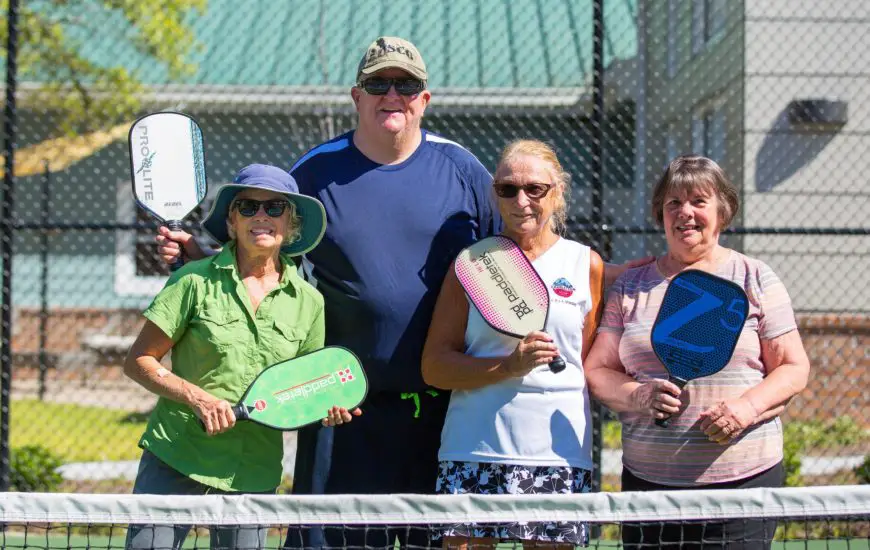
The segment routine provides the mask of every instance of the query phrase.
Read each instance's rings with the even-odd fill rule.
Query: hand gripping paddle
[[[358,358],[348,349],[340,347],[327,347],[265,368],[250,385],[241,399],[232,409],[237,421],[251,421],[279,430],[290,431],[324,419],[328,410],[334,406],[352,409],[361,404],[367,394],[367,380]]]
[[[207,190],[202,132],[197,123],[187,115],[174,112],[160,112],[147,115],[134,122],[129,133],[130,162],[134,195],[138,204],[172,231],[181,229],[181,221],[195,209],[206,196]],[[183,265],[183,258],[170,265],[173,271]]]
[[[493,236],[481,240],[460,252],[455,262],[455,272],[460,283],[472,303],[487,323],[495,330],[510,336],[522,339],[530,332],[543,329],[547,322],[549,303],[549,294],[545,283],[517,244],[510,238],[503,236]],[[567,366],[560,356],[550,363],[551,372],[559,373]]]
[[[686,270],[675,276],[669,284],[652,330],[651,340],[654,351],[669,373],[669,381],[682,388],[691,380],[715,374],[724,368],[731,358],[748,314],[748,300],[743,288],[733,282],[699,270]],[[667,428],[668,418],[655,420],[657,425]]]

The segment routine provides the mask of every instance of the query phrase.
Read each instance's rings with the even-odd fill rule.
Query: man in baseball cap
[[[382,35],[362,52],[351,93],[358,116],[356,129],[308,151],[291,170],[301,190],[324,202],[329,222],[323,244],[305,256],[324,296],[328,344],[348,347],[362,359],[371,387],[361,416],[340,430],[316,428],[299,430],[294,493],[352,494],[434,493],[438,469],[437,455],[450,392],[436,390],[423,382],[420,360],[433,309],[450,262],[464,246],[494,233],[498,221],[490,202],[491,176],[474,155],[456,143],[420,127],[432,95],[428,88],[429,72],[419,49],[407,39]],[[401,547],[432,545],[425,530],[387,527],[360,531],[336,529],[321,531],[288,530],[287,546],[356,546],[391,547],[398,536]]]
[[[412,43],[397,37],[380,37],[369,45],[360,62],[358,68],[356,81],[359,82],[379,71],[391,68],[402,69],[412,76],[424,82],[428,80],[428,75],[425,63],[419,51]]]
[[[423,381],[420,360],[431,317],[447,269],[460,250],[477,239],[494,234],[498,221],[490,202],[491,176],[477,158],[457,143],[420,128],[431,97],[427,67],[416,45],[400,37],[378,37],[364,51],[356,68],[350,93],[358,115],[356,128],[308,151],[290,170],[301,194],[318,199],[324,206],[328,223],[321,243],[306,254],[304,264],[308,277],[323,295],[326,325],[326,344],[347,347],[361,359],[369,381],[369,392],[361,415],[339,431],[315,426],[298,431],[294,493],[341,494],[434,493],[438,468],[437,453],[450,393],[432,388]],[[368,530],[325,529],[304,529],[288,528],[287,547],[392,547],[397,536],[402,546],[428,547],[430,542],[426,531],[388,527]],[[202,254],[187,233],[161,231],[159,251],[169,263],[177,256],[180,241],[193,259]]]

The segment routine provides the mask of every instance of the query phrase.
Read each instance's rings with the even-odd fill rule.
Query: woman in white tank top
[[[521,340],[506,336],[489,327],[468,301],[452,269],[448,271],[434,313],[422,359],[423,376],[428,385],[453,391],[442,434],[436,492],[444,494],[513,494],[589,492],[591,481],[591,414],[582,363],[595,335],[602,302],[604,265],[600,257],[586,246],[560,237],[556,230],[564,229],[568,178],[551,147],[539,141],[516,141],[503,151],[495,176],[494,197],[504,224],[503,234],[515,240],[548,286],[551,307],[545,331],[534,331]],[[564,523],[487,526],[465,524],[449,526],[441,533],[445,546],[456,548],[465,544],[494,546],[501,538],[572,547],[586,542],[586,526]],[[560,373],[552,373],[547,365],[561,353],[568,367]]]

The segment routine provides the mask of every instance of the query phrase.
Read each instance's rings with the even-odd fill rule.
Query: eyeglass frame
[[[230,206],[230,211],[236,209],[240,215],[247,218],[251,218],[257,215],[261,208],[268,217],[273,218],[280,218],[290,207],[291,211],[296,206],[290,200],[284,199],[270,199],[262,201],[248,198],[242,198],[238,199],[234,199]],[[249,214],[243,212],[240,204],[244,202],[252,203],[257,207]],[[273,215],[269,210],[269,205],[273,205],[280,204],[280,212]]]
[[[412,77],[392,78],[386,78],[378,76],[373,76],[357,82],[357,87],[365,91],[368,95],[379,96],[387,95],[391,88],[395,88],[396,93],[404,97],[412,97],[418,95],[427,89],[427,81]],[[366,88],[366,84],[372,83],[374,81],[382,81],[388,84],[387,88],[381,93],[374,93]],[[400,89],[398,84],[412,82],[419,84],[419,88],[409,93],[403,93]]]
[[[521,189],[530,199],[537,200],[543,199],[547,196],[551,189],[555,187],[555,184],[537,183],[531,183],[523,185],[519,185],[507,182],[499,182],[497,181],[493,183],[493,189],[497,197],[511,199],[517,197]],[[536,193],[530,193],[528,189],[534,187],[543,187],[544,189],[540,194]],[[513,190],[503,195],[503,190],[509,188]]]

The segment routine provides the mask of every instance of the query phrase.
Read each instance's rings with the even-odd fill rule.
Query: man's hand
[[[194,260],[200,259],[206,256],[192,235],[184,231],[171,231],[165,226],[158,227],[158,234],[155,238],[158,245],[158,252],[161,258],[166,264],[171,265],[182,255],[182,246],[187,257]]]
[[[605,263],[604,270],[604,281],[605,289],[610,287],[620,275],[629,269],[640,267],[652,262],[656,259],[654,255],[631,260],[622,264],[615,264]]]

